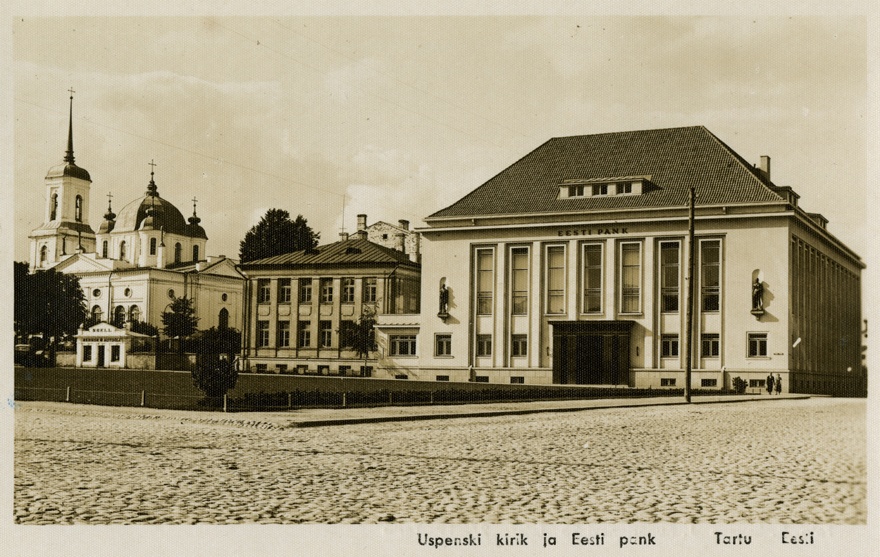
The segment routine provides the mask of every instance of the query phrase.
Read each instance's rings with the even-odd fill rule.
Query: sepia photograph
[[[256,14],[210,10],[139,13],[11,8],[6,11],[4,156],[6,265],[14,271],[3,303],[11,318],[3,394],[5,525],[17,555],[263,555],[413,555],[725,554],[869,555],[876,550],[876,437],[868,377],[876,163],[876,33],[866,4],[833,11],[786,11],[778,4],[715,15],[705,10],[658,13],[523,9],[513,12],[276,6]]]

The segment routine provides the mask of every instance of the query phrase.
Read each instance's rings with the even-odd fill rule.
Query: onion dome
[[[64,162],[54,166],[48,171],[46,178],[67,177],[71,177],[91,182],[90,176],[88,171],[76,165],[73,151],[72,128],[72,103],[73,97],[71,93],[70,100],[69,127],[67,151],[64,158]]]
[[[99,233],[108,233],[112,231],[115,226],[115,222],[116,214],[112,210],[111,201],[108,197],[108,207],[107,211],[104,215],[104,220],[101,225],[99,229]]]
[[[193,202],[193,214],[188,220],[189,224],[188,227],[190,237],[208,239],[205,231],[199,224],[201,220],[196,213],[196,201],[194,197]]]

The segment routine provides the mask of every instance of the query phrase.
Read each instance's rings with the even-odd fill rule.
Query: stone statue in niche
[[[444,315],[448,314],[449,292],[445,282],[441,282],[439,292],[439,310],[438,315]]]
[[[756,278],[752,286],[752,311],[758,311],[763,312],[763,300],[764,288],[760,278]]]

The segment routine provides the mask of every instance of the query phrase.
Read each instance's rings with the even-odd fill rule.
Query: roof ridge
[[[728,145],[709,130],[703,126],[700,126],[708,136],[734,157],[734,158],[761,186],[765,188],[778,198],[784,200],[785,198],[779,194],[777,190],[778,186],[773,183],[769,176],[765,177],[760,176],[753,166]]]

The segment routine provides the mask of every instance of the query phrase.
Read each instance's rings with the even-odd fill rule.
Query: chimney
[[[357,214],[357,231],[366,230],[367,226],[367,214]]]
[[[355,234],[356,239],[361,240],[367,240],[368,234],[366,230],[367,229],[359,229]]]
[[[413,248],[411,253],[409,255],[410,260],[414,262],[419,263],[421,258],[420,249],[420,233],[413,233],[411,236],[413,244]]]
[[[401,252],[405,252],[405,242],[406,234],[402,232],[395,233],[395,242],[394,249]]]
[[[760,164],[759,168],[764,174],[768,180],[771,178],[771,161],[769,156],[764,155],[760,157]]]
[[[340,241],[347,241],[349,238],[349,233],[344,231],[339,233]]]
[[[409,230],[409,224],[410,224],[408,220],[401,219],[400,221],[399,219],[399,226],[405,230]]]

